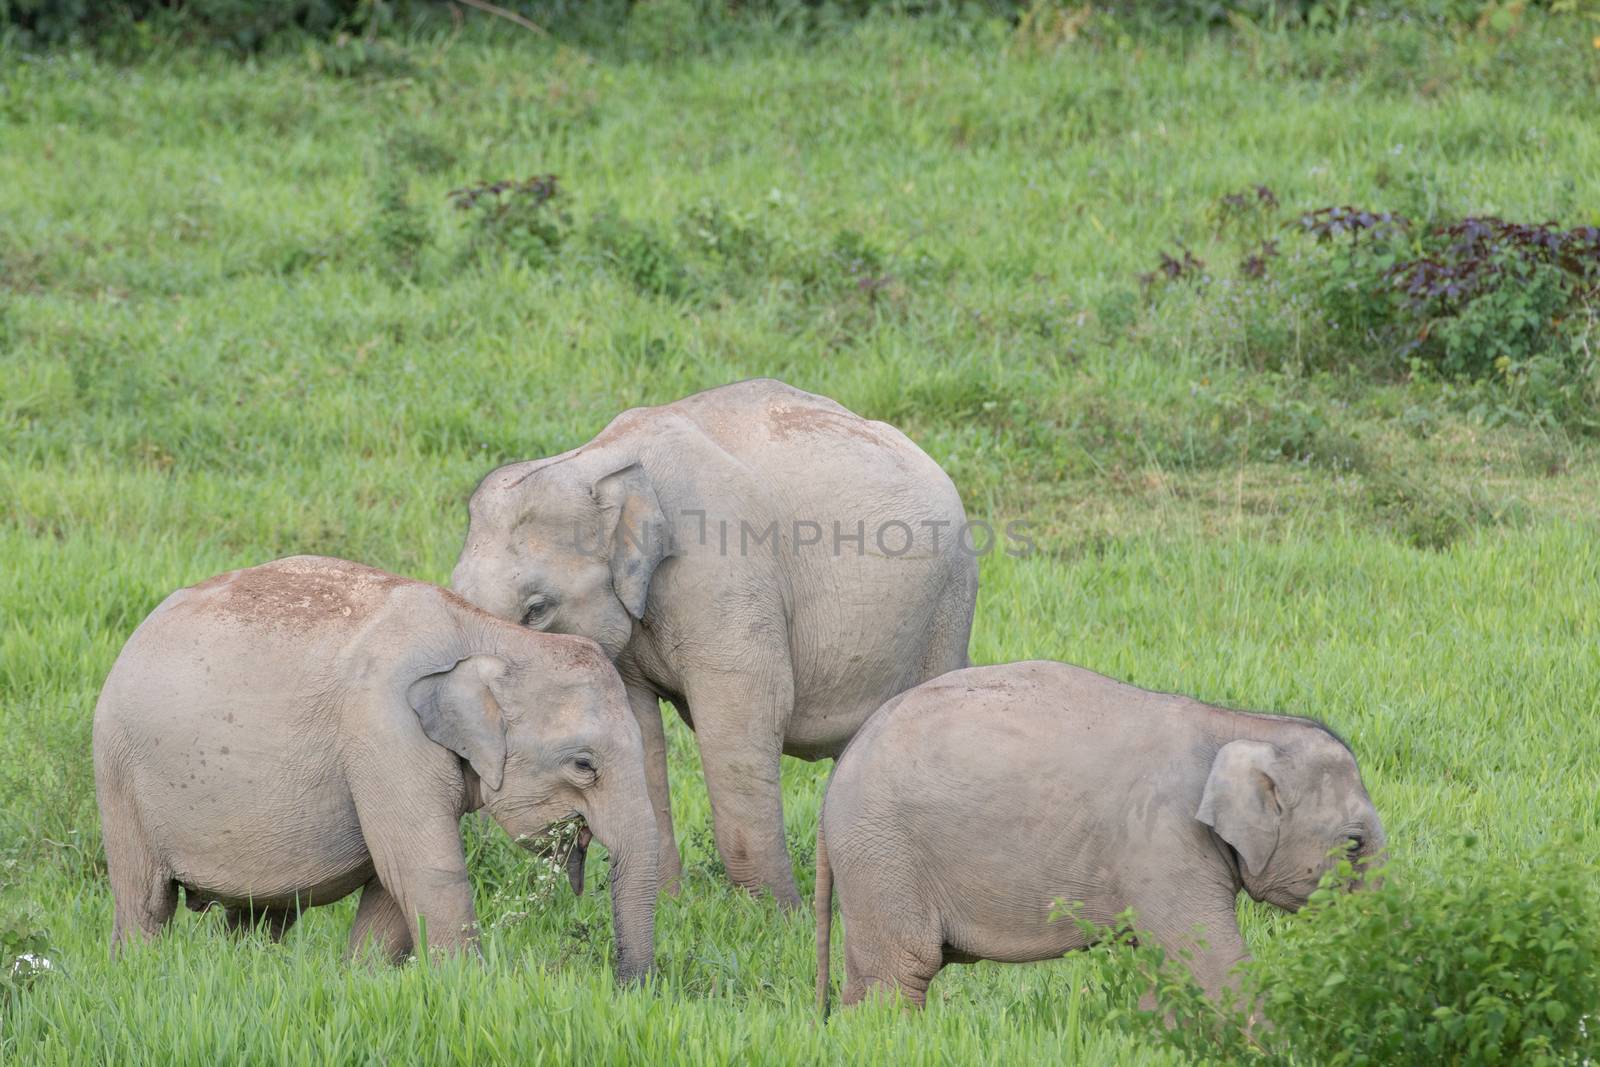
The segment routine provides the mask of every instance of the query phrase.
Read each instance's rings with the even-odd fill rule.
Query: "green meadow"
[[[240,59],[160,46],[134,58],[0,49],[0,944],[0,1061],[11,1063],[1168,1063],[1154,1039],[1111,1023],[1095,961],[946,969],[917,1017],[875,1006],[815,1021],[813,919],[731,890],[721,875],[691,733],[668,720],[685,886],[657,915],[659,983],[641,992],[614,989],[601,849],[584,898],[544,883],[496,829],[467,820],[486,960],[376,969],[340,961],[355,900],[310,912],[282,945],[227,937],[219,915],[180,912],[165,938],[114,963],[88,738],[96,693],[122,642],[166,593],[219,572],[301,552],[341,556],[445,582],[464,534],[466,495],[491,466],[575,447],[622,410],[758,374],[774,376],[900,426],[951,473],[975,519],[1030,522],[1035,553],[983,559],[973,661],[1050,657],[1229,705],[1320,717],[1351,741],[1393,844],[1395,877],[1427,880],[1473,860],[1514,872],[1551,842],[1600,862],[1600,456],[1591,422],[1541,403],[1526,384],[1449,380],[1334,333],[1299,277],[1320,251],[1293,230],[1298,213],[1344,203],[1420,217],[1479,214],[1569,226],[1600,224],[1600,44],[1575,20],[1531,20],[1510,37],[1392,22],[1333,30],[1154,37],[1109,25],[1029,36],[998,23],[873,18],[806,39],[770,26],[706,49],[664,47],[657,36],[581,46],[501,25],[403,38],[350,64],[311,45]],[[829,765],[786,761],[784,806],[800,885],[812,883],[814,818]],[[457,208],[452,189],[555,174],[553,198],[503,192]],[[1297,919],[1241,900],[1246,936],[1264,946]],[[1183,248],[1205,266],[1168,280],[1157,265]],[[1242,259],[1259,239],[1278,242],[1263,280]],[[24,949],[50,961],[32,977],[5,970]],[[1248,189],[1252,215],[1241,224],[1222,199]]]

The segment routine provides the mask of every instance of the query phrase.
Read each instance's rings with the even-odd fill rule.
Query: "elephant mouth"
[[[516,842],[536,857],[565,872],[575,895],[582,895],[584,887],[584,870],[587,852],[593,836],[584,818],[574,813],[536,833],[519,835]]]

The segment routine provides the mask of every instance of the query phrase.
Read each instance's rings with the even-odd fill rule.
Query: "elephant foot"
[[[759,898],[770,895],[784,914],[792,914],[800,910],[802,903],[795,885],[791,882],[786,885],[778,885],[759,883],[740,884],[740,888]]]

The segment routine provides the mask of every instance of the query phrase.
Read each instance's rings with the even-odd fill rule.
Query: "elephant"
[[[1230,710],[1178,695],[1147,691],[1069,664],[1033,661],[970,668],[946,674],[891,700],[869,720],[837,762],[825,792],[816,841],[817,1002],[824,1017],[828,1010],[832,895],[837,887],[845,935],[844,1005],[871,995],[901,995],[909,1006],[921,1007],[931,980],[947,963],[1043,961],[1089,945],[1077,923],[1055,916],[1055,901],[1082,905],[1081,918],[1110,927],[1127,907],[1170,955],[1190,950],[1192,976],[1212,998],[1238,981],[1232,969],[1248,955],[1236,921],[1237,892],[1293,912],[1303,905],[1338,857],[1349,856],[1363,877],[1384,855],[1386,837],[1349,746],[1316,720]],[[1190,938],[1197,923],[1203,928],[1204,948]]]
[[[349,941],[350,956],[373,950],[398,963],[424,942],[429,951],[476,953],[477,927],[460,830],[461,816],[481,808],[524,846],[538,844],[549,825],[577,814],[610,851],[616,976],[637,981],[653,969],[658,837],[644,777],[642,742],[620,679],[600,649],[588,639],[536,633],[483,613],[443,588],[342,560],[301,556],[224,574],[169,595],[132,634],[109,673],[95,711],[92,742],[97,793],[114,908],[112,951],[157,936],[174,915],[180,886],[190,909],[221,905],[234,932],[261,925],[280,939],[303,910],[362,891]]]
[[[731,882],[751,890],[766,889],[787,909],[800,904],[785,840],[779,779],[782,754],[813,760],[838,755],[868,716],[890,696],[966,663],[977,584],[977,556],[995,542],[968,527],[960,497],[946,472],[897,429],[772,379],[757,379],[714,388],[665,405],[624,411],[590,442],[554,457],[504,466],[487,475],[470,497],[468,535],[452,576],[452,589],[497,616],[539,629],[593,637],[617,663],[644,738],[649,786],[661,837],[663,886],[674,891],[681,869],[673,828],[660,700],[668,700],[695,734],[712,809],[714,840]]]

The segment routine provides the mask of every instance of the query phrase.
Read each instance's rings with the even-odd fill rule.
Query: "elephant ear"
[[[451,669],[426,675],[411,683],[407,691],[408,703],[417,716],[427,737],[465,759],[490,789],[500,789],[507,752],[504,716],[487,681],[504,670],[505,664],[491,656],[471,656],[458,661]]]
[[[1239,740],[1224,744],[1214,759],[1196,814],[1197,820],[1210,827],[1239,854],[1249,873],[1259,876],[1276,848],[1283,811],[1278,791],[1284,762],[1278,749],[1266,742]]]
[[[649,584],[656,567],[667,554],[669,534],[658,498],[646,472],[639,463],[633,462],[599,479],[592,492],[602,511],[602,539],[610,544],[609,561],[613,590],[633,618],[642,620]]]

